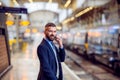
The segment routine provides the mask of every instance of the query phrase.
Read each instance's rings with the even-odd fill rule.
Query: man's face
[[[52,27],[50,26],[45,28],[45,32],[44,32],[46,37],[50,40],[53,41],[55,39],[56,33],[56,27]]]

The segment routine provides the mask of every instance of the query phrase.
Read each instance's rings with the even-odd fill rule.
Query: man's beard
[[[46,34],[46,38],[50,41],[52,41],[56,38],[52,35],[48,36]],[[50,38],[51,36],[54,37],[53,39]]]

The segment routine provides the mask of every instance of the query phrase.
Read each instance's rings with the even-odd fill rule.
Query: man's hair
[[[45,25],[45,29],[47,27],[55,27],[57,26],[53,23],[48,23]]]

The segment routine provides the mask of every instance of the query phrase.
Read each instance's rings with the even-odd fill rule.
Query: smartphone
[[[57,36],[59,35],[56,35],[55,38],[56,41],[58,38]]]

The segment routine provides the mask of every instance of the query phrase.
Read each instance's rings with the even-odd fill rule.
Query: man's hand
[[[56,35],[55,40],[58,44],[60,48],[63,48],[62,39],[60,36]]]

